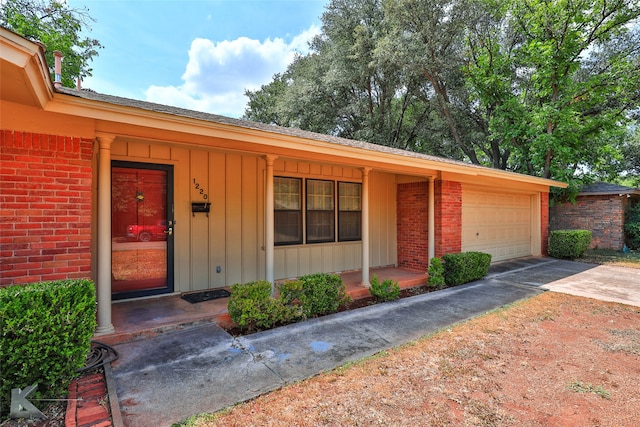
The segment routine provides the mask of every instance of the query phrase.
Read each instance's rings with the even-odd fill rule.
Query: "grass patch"
[[[578,261],[595,264],[617,266],[640,269],[640,251],[635,251],[624,253],[620,251],[601,249],[588,249],[582,258],[576,259]]]
[[[605,399],[610,399],[611,396],[609,391],[605,390],[602,386],[595,386],[591,384],[586,384],[579,381],[574,381],[568,385],[569,390],[582,394],[585,393],[593,393]]]

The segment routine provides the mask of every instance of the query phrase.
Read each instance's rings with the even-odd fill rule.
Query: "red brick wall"
[[[541,255],[548,255],[548,247],[549,225],[549,193],[544,193],[540,193],[540,200],[541,210],[540,214],[541,224]]]
[[[462,184],[458,182],[437,180],[435,183],[435,256],[439,257],[448,253],[456,253],[461,252],[462,248]]]
[[[397,234],[398,266],[424,271],[428,268],[428,182],[416,182],[414,183],[398,184],[397,191]]]
[[[90,248],[91,236],[92,140],[5,130],[0,130],[0,287],[12,284],[75,278],[91,277],[91,261]]]
[[[591,248],[611,249],[620,250],[624,247],[624,213],[629,202],[626,196],[610,195],[605,195],[595,196],[577,196],[575,205],[571,203],[559,203],[550,208],[550,230],[573,229],[582,229],[591,230],[593,234]]]

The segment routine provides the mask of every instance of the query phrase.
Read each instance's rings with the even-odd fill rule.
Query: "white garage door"
[[[532,251],[531,226],[532,217],[531,212],[531,196],[527,194],[488,191],[471,186],[463,186],[462,203],[462,251],[479,251],[488,253],[492,255],[492,261],[497,261],[531,255]]]

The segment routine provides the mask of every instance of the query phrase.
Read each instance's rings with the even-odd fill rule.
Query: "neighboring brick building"
[[[569,202],[558,204],[550,208],[550,230],[579,229],[591,230],[593,234],[591,248],[610,249],[619,250],[623,249],[625,242],[624,230],[625,212],[632,204],[640,201],[640,190],[624,186],[598,182],[585,187],[578,193],[575,204]]]

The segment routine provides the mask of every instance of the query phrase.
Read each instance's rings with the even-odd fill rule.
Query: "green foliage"
[[[90,351],[91,340],[96,326],[96,301],[94,284],[89,280],[69,280],[9,286],[5,288],[0,288],[0,366],[2,377],[0,388],[0,401],[9,401],[11,388],[22,388],[37,383],[40,396],[46,398],[61,398],[65,396],[71,379],[77,375],[76,370],[84,366],[86,358]]]
[[[89,15],[87,9],[72,9],[65,1],[49,0],[3,0],[0,12],[0,25],[5,27],[29,39],[42,42],[46,48],[45,56],[54,80],[54,61],[53,52],[57,50],[63,53],[64,57],[62,65],[62,84],[67,87],[76,87],[75,80],[91,75],[89,64],[98,53],[98,49],[102,47],[99,41],[80,35],[84,32],[90,30],[89,21],[94,21]]]
[[[228,304],[228,311],[232,321],[242,329],[252,332],[258,330],[262,330],[308,318],[319,316],[337,311],[340,306],[348,303],[350,299],[346,293],[346,289],[340,277],[334,274],[319,273],[301,277],[296,280],[283,282],[278,286],[279,296],[276,298],[271,295],[271,283],[264,281],[257,281],[244,284],[234,284],[231,288],[231,294]]]
[[[269,329],[279,324],[283,324],[288,323],[300,317],[301,313],[297,307],[283,304],[282,301],[271,296],[271,284],[266,281],[255,281],[244,284],[234,284],[231,288],[231,295],[228,302],[228,312],[233,322],[241,328],[250,331]]]
[[[548,250],[549,255],[556,258],[573,259],[583,256],[590,244],[592,237],[592,232],[588,230],[556,230],[550,232]]]
[[[640,202],[636,202],[633,206],[628,209],[625,216],[625,223],[624,227],[625,229],[626,243],[629,248],[636,250],[640,250]]]
[[[640,35],[638,2],[629,1],[567,0],[331,0],[322,17],[323,33],[313,40],[310,53],[300,57],[282,74],[277,74],[272,83],[255,92],[247,92],[250,102],[244,117],[252,119],[468,161],[475,163],[565,181],[577,188],[592,175],[615,176],[636,170],[637,145],[619,142],[638,106]]]
[[[461,253],[447,254],[442,257],[444,264],[444,275],[445,281],[448,286],[454,286],[481,279],[488,274],[491,261],[491,255],[486,253],[478,252],[463,252]]]
[[[430,260],[430,264],[428,270],[428,286],[437,290],[445,288],[446,286],[444,275],[444,267],[440,258],[435,257]]]
[[[375,273],[371,279],[370,294],[375,297],[379,301],[384,301],[382,302],[397,300],[400,295],[400,288],[397,281],[393,281],[389,279],[380,282],[378,277]]]
[[[302,306],[303,317],[308,318],[319,316],[337,311],[340,306],[349,303],[349,298],[346,292],[346,288],[339,276],[334,274],[320,273],[301,276],[298,280],[291,282],[285,282],[279,288],[281,301],[286,305],[299,304]]]

